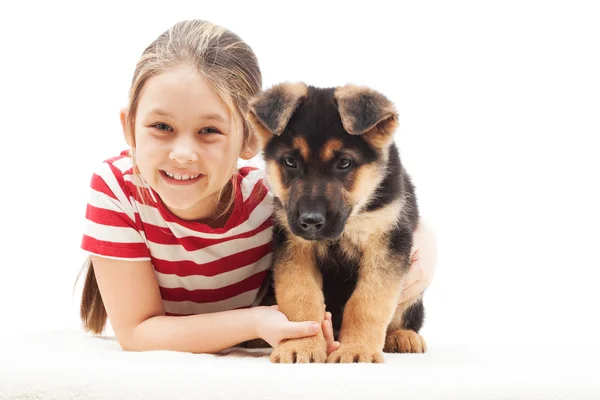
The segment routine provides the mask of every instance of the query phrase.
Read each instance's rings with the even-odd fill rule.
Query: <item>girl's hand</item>
[[[277,305],[266,307],[257,307],[256,309],[262,311],[258,317],[256,330],[257,336],[264,340],[274,348],[283,340],[288,339],[299,338],[316,335],[323,328],[323,333],[327,343],[327,350],[328,354],[337,349],[340,344],[333,339],[333,330],[331,324],[331,313],[326,311],[322,325],[316,322],[311,321],[293,322],[288,320],[284,313],[280,312]]]
[[[293,322],[288,320],[285,314],[279,311],[278,305],[258,307],[256,308],[261,312],[257,319],[256,333],[258,337],[266,341],[271,347],[275,348],[279,343],[285,339],[299,338],[316,335],[321,329],[320,323],[312,321]]]
[[[435,234],[432,228],[421,220],[414,235],[411,262],[411,266],[407,275],[405,276],[399,301],[399,304],[410,301],[413,301],[415,297],[419,296],[432,282],[435,271],[437,259],[437,250]]]

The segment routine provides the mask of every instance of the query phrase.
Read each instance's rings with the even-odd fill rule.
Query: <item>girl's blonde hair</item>
[[[220,97],[228,108],[232,117],[237,114],[243,122],[242,149],[246,148],[252,139],[250,127],[245,117],[248,107],[248,100],[260,91],[262,84],[262,77],[256,56],[251,48],[237,35],[225,28],[203,20],[186,20],[178,23],[162,34],[146,48],[136,66],[129,93],[129,100],[126,127],[132,147],[135,150],[135,136],[134,132],[136,112],[142,90],[148,79],[172,67],[183,64],[193,65],[211,87]],[[88,269],[81,299],[80,316],[85,330],[95,333],[101,333],[106,323],[107,315],[97,285],[91,261],[89,257],[84,267]],[[228,204],[221,211],[226,212],[233,203],[235,194],[230,191]],[[234,180],[233,173],[236,168],[237,158],[230,167],[230,174]],[[226,185],[221,189],[220,198],[226,186],[233,189],[234,185]],[[132,155],[135,165],[135,151]]]

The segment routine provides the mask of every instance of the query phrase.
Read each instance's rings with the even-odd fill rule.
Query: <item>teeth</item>
[[[197,178],[200,174],[192,175],[184,175],[175,173],[171,173],[167,171],[164,171],[166,175],[170,177],[171,178],[178,180],[188,180]]]

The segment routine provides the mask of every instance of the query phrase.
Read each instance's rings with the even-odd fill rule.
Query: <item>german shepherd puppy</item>
[[[324,303],[331,312],[335,338],[342,344],[339,349],[327,356],[325,340],[322,333],[312,337],[284,341],[271,352],[271,361],[283,363],[338,362],[384,362],[383,352],[426,352],[425,342],[418,333],[424,320],[422,296],[411,304],[398,305],[402,279],[410,266],[412,239],[419,217],[414,187],[402,164],[393,138],[398,118],[394,105],[382,94],[369,88],[352,85],[332,88],[318,88],[299,83],[285,82],[272,87],[251,99],[247,117],[260,142],[269,180],[274,196],[274,260],[273,273],[275,297],[280,310],[292,321],[323,321]]]

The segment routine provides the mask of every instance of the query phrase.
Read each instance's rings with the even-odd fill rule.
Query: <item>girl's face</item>
[[[135,161],[142,176],[159,195],[166,207],[175,215],[186,220],[199,220],[212,217],[215,213],[219,192],[231,177],[231,167],[239,157],[243,135],[243,126],[241,118],[231,114],[220,98],[210,87],[202,76],[191,66],[177,66],[149,79],[145,84],[140,96],[135,123]]]

